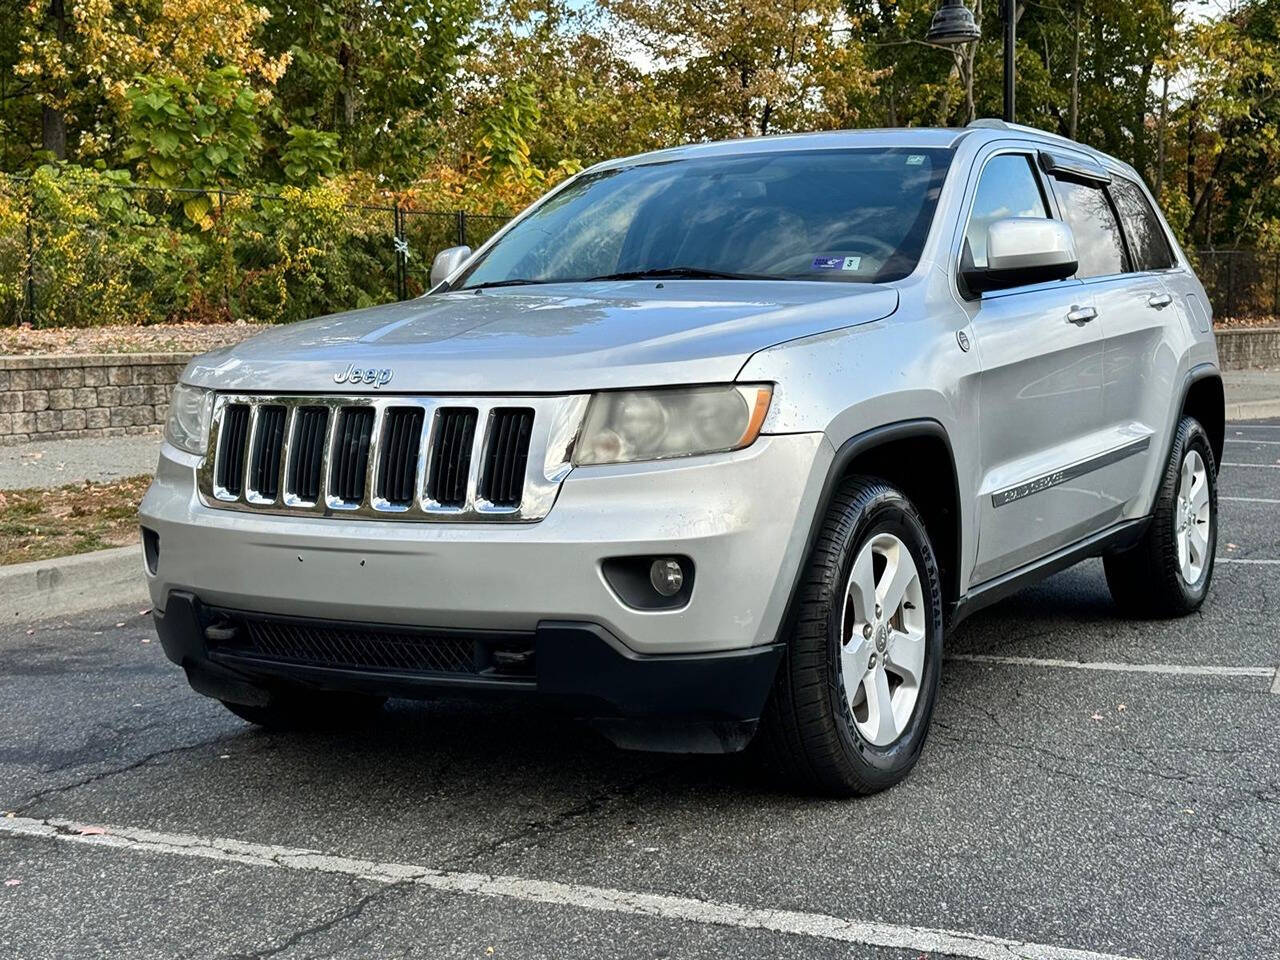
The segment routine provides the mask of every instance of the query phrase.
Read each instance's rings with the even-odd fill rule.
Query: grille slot
[[[292,442],[288,490],[293,496],[306,503],[315,503],[320,495],[323,459],[329,419],[329,408],[318,406],[306,406],[298,409]]]
[[[417,473],[417,464],[425,412],[420,407],[394,407],[386,411],[380,442],[379,489],[376,494],[389,503],[399,506],[407,506],[413,503]]]
[[[479,493],[481,497],[500,507],[519,507],[522,498],[534,412],[527,408],[499,408],[492,411],[486,441]]]
[[[438,628],[319,620],[209,608],[204,608],[205,638],[212,654],[336,669],[532,681],[534,674],[534,638],[532,633],[453,630]]]
[[[232,404],[226,408],[220,433],[220,446],[217,463],[217,484],[229,494],[238,498],[242,492],[244,476],[245,452],[251,410],[247,404]]]
[[[339,412],[328,489],[330,495],[345,503],[360,504],[364,497],[370,447],[375,411],[368,407],[345,407]]]
[[[259,408],[257,424],[250,461],[250,492],[265,500],[275,501],[279,493],[280,468],[283,451],[283,437],[287,411],[285,407],[276,405],[265,405]]]
[[[462,507],[465,503],[477,417],[477,411],[472,408],[442,408],[436,413],[426,497],[443,506]]]

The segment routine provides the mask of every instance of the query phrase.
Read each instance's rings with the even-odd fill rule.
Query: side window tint
[[[1130,181],[1117,178],[1112,183],[1110,189],[1130,244],[1132,254],[1135,260],[1135,270],[1142,271],[1164,269],[1174,266],[1174,257],[1166,236],[1157,216],[1142,190]]]
[[[997,220],[1013,217],[1049,217],[1048,210],[1029,156],[1021,154],[1000,154],[988,161],[982,171],[966,232],[966,240],[972,265],[981,269],[987,265],[987,233],[989,225]]]
[[[1126,271],[1124,245],[1120,228],[1105,192],[1101,187],[1053,178],[1052,182],[1065,218],[1073,233],[1079,264],[1076,276],[1082,278],[1120,274]]]

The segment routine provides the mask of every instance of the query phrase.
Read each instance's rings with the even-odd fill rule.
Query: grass
[[[82,553],[136,542],[138,538],[137,508],[151,480],[147,474],[109,482],[75,484],[53,489],[31,489],[0,491],[0,564],[12,564]]]

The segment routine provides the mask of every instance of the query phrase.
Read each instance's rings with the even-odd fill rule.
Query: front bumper
[[[412,523],[318,516],[281,517],[213,509],[202,504],[194,486],[197,459],[165,445],[156,478],[140,509],[142,523],[159,537],[159,561],[148,580],[154,607],[163,614],[174,591],[184,591],[215,607],[338,621],[533,632],[546,622],[596,623],[627,652],[649,656],[738,650],[775,642],[833,451],[821,434],[766,435],[744,451],[679,461],[576,469],[564,481],[549,516],[532,524]],[[615,557],[674,554],[691,558],[697,571],[689,603],[675,610],[641,610],[622,602],[601,573],[604,560]]]
[[[528,651],[528,656],[515,666],[430,673],[399,670],[343,667],[282,661],[225,638],[239,632],[248,633],[253,614],[243,617],[204,605],[192,593],[177,591],[169,595],[165,610],[154,613],[158,634],[167,657],[184,668],[195,691],[232,703],[265,704],[279,687],[423,698],[441,695],[533,695],[588,719],[619,746],[674,752],[731,752],[743,748],[754,733],[783,651],[783,644],[768,644],[745,650],[706,654],[644,656],[631,653],[598,624],[547,621],[528,634],[485,635],[474,643],[478,652],[489,642]],[[355,625],[285,618],[292,636],[349,628]],[[347,653],[360,642],[347,631],[343,645]],[[444,631],[441,637],[453,647],[459,638]],[[379,634],[376,626],[362,625],[369,638]]]

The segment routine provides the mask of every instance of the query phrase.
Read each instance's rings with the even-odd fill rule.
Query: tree
[[[655,65],[654,75],[660,85],[681,107],[681,135],[684,140],[758,135],[857,122],[860,98],[871,91],[875,74],[863,64],[860,44],[845,41],[858,27],[835,0],[605,0],[603,5],[620,21],[626,35],[642,48]]]
[[[477,9],[474,0],[267,0],[272,14],[264,29],[264,44],[272,56],[291,58],[290,68],[277,85],[277,123],[286,130],[294,124],[337,135],[344,169],[375,172],[395,182],[403,182],[423,167],[439,138],[439,124],[447,114],[464,39]]]
[[[269,56],[257,42],[258,31],[268,15],[264,9],[242,0],[28,0],[17,11],[17,43],[13,70],[16,87],[11,96],[32,101],[41,111],[41,136],[37,142],[29,131],[26,140],[54,158],[86,160],[112,156],[119,143],[131,87],[150,78],[165,77],[191,85],[198,84],[209,71],[234,66],[244,77],[266,89],[278,79],[288,64],[288,56]]]

